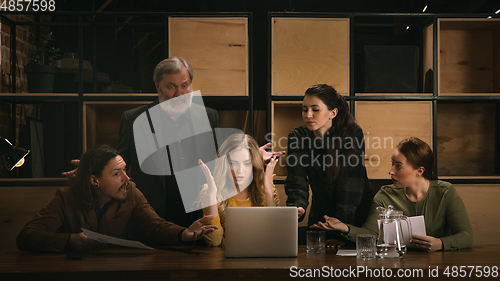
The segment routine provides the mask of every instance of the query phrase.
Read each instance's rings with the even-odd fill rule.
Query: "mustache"
[[[131,187],[129,181],[126,181],[121,187],[120,185],[120,189],[124,187],[125,187],[126,190],[129,190]]]
[[[174,97],[166,101],[166,102],[171,101],[169,102],[180,101],[184,101],[184,102],[189,100],[193,98],[194,92],[192,91],[185,94]]]

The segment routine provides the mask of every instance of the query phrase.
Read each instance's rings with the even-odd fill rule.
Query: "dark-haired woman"
[[[350,112],[346,100],[332,87],[325,84],[311,86],[305,93],[302,116],[305,124],[292,130],[288,136],[288,150],[287,163],[288,175],[285,182],[285,191],[288,196],[286,205],[298,207],[299,222],[303,220],[309,197],[309,185],[312,192],[312,203],[308,220],[309,225],[315,224],[323,220],[325,215],[339,218],[351,224],[359,226],[365,221],[373,195],[373,191],[367,176],[364,164],[364,142],[362,129],[355,122]],[[345,238],[337,233],[327,233],[327,246],[341,246]]]
[[[428,144],[417,138],[408,138],[399,143],[392,157],[392,166],[389,172],[393,185],[384,186],[374,197],[369,217],[362,227],[357,227],[333,217],[325,217],[326,223],[319,223],[313,226],[322,229],[340,231],[348,239],[354,241],[357,235],[365,233],[378,234],[377,220],[380,216],[375,208],[380,206],[386,208],[391,204],[395,210],[401,210],[405,216],[414,216],[423,215],[425,219],[425,224],[427,236],[413,235],[411,245],[425,251],[452,250],[472,247],[473,241],[473,233],[469,218],[463,202],[456,190],[450,183],[438,180],[432,173],[434,165],[434,156]]]

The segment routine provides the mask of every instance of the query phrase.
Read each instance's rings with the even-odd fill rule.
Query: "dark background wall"
[[[156,0],[114,0],[108,3],[108,0],[56,0],[56,11],[119,13],[140,12],[184,12],[189,13],[252,12],[251,34],[253,46],[251,55],[253,64],[252,83],[254,98],[254,109],[259,110],[266,110],[269,82],[269,12],[382,13],[420,13],[427,4],[426,13],[489,13],[493,15],[496,10],[500,9],[500,1],[496,0],[325,0],[195,0],[188,1]],[[109,74],[111,81],[122,81],[136,92],[155,92],[151,77],[155,64],[166,56],[167,45],[163,44],[154,51],[149,53],[157,40],[165,40],[163,27],[129,27],[116,34],[113,27],[107,28],[98,28],[96,49],[90,41],[92,31],[90,27],[85,29],[82,59],[91,61],[95,55],[97,62],[94,69]],[[18,27],[17,50],[18,57],[17,92],[28,92],[23,71],[19,66],[26,63],[25,58],[29,51],[29,45],[34,43],[42,32],[53,31],[57,46],[63,52],[78,52],[77,26],[61,26],[41,27],[39,32],[32,26]],[[362,47],[368,43],[384,45],[418,45],[419,31],[398,31],[394,29],[369,29],[361,28],[356,30],[357,34],[354,48],[355,90],[363,88],[362,79],[357,79],[363,75],[363,62],[356,58],[361,58]],[[67,105],[52,103],[43,110],[40,104],[20,104],[14,105],[0,101],[0,134],[10,139],[12,134],[12,118],[16,118],[16,144],[27,145],[20,142],[22,131],[17,129],[25,127],[27,117],[42,119],[44,115],[58,111],[74,111],[76,107],[72,103]],[[10,30],[4,23],[1,28],[1,47],[2,60],[0,86],[1,92],[10,92],[10,80],[9,50]],[[13,21],[77,21],[76,17],[61,15],[50,17],[36,16],[8,15]],[[69,79],[64,79],[61,92],[78,92],[78,83]],[[162,22],[164,18],[144,16],[132,19],[132,23]],[[113,17],[104,15],[94,18],[99,22],[123,22],[127,17]],[[68,135],[74,138],[63,143],[75,143],[80,128],[67,126]],[[138,41],[141,33],[153,33],[136,48],[132,48]],[[78,116],[75,114],[63,114],[58,118],[74,124],[78,121],[66,118],[65,115]],[[69,159],[78,157],[79,151],[69,152],[63,157]],[[370,19],[374,21],[395,21],[388,17]],[[12,106],[17,107],[15,117],[12,116]],[[65,170],[65,167],[54,167],[55,171]],[[98,93],[106,85],[102,84],[97,89]],[[1,177],[15,175],[5,175],[5,170]],[[86,87],[85,92],[93,91]]]

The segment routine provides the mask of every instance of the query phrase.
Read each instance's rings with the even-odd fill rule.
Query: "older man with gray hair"
[[[177,182],[174,175],[159,176],[147,174],[141,171],[133,133],[133,124],[136,118],[158,104],[169,114],[161,122],[172,131],[167,133],[176,135],[185,130],[192,130],[191,125],[197,120],[192,120],[189,110],[200,110],[201,105],[192,104],[192,81],[194,73],[191,67],[183,58],[173,57],[162,60],[154,70],[153,79],[159,98],[150,104],[126,111],[122,115],[119,134],[119,138],[116,149],[120,151],[129,166],[131,178],[137,185],[151,205],[162,218],[182,226],[188,226],[204,215],[199,211],[185,213]],[[218,113],[211,108],[205,108],[211,128],[219,127]],[[177,161],[182,161],[182,155],[190,151],[181,151],[175,155],[178,159],[171,159],[171,163]],[[183,145],[184,149],[190,146]]]

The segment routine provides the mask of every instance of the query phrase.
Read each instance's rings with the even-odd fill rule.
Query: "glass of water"
[[[307,234],[307,248],[306,252],[312,254],[318,254],[325,253],[325,231],[312,230],[311,231],[307,231],[306,236]]]
[[[357,257],[358,259],[367,260],[376,258],[377,251],[376,244],[376,239],[375,235],[369,234],[363,234],[361,235],[357,235],[356,240],[356,245]]]

